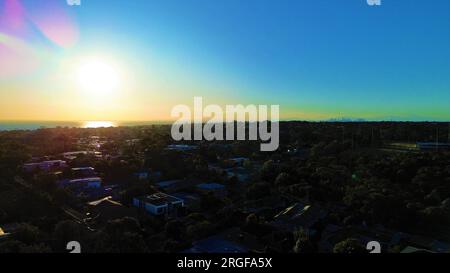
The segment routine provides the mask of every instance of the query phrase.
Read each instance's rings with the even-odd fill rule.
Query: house
[[[140,197],[133,198],[133,205],[147,212],[152,215],[157,216],[177,216],[181,208],[184,207],[184,202],[182,199],[163,193],[159,192],[154,194]]]
[[[79,188],[91,189],[95,188],[96,189],[101,188],[102,184],[102,179],[98,177],[87,177],[89,178],[84,178],[68,180],[65,185],[66,186],[74,187]]]
[[[67,165],[66,161],[60,160],[48,160],[50,161],[46,161],[35,163],[30,163],[24,164],[24,167],[25,171],[30,172],[37,170],[47,171],[54,170],[58,170],[67,167]]]
[[[300,203],[295,203],[295,204],[285,209],[275,216],[272,224],[279,227],[289,230],[293,231],[299,228],[309,229],[318,222],[326,216],[326,212],[320,208],[316,206],[308,205],[304,205]]]
[[[75,159],[79,156],[82,155],[86,155],[89,153],[86,151],[75,151],[71,152],[67,152],[63,153],[63,157],[66,159],[71,160]]]
[[[131,208],[127,207],[116,201],[112,200],[112,196],[109,196],[98,200],[87,203],[87,215],[89,216],[89,220],[98,224],[102,224],[106,223],[111,220],[119,219],[127,217],[137,218],[137,212],[135,208]]]
[[[198,146],[192,145],[191,145],[173,144],[172,145],[168,145],[166,149],[167,150],[180,151],[184,152],[186,151],[190,151],[198,149]]]
[[[224,185],[217,183],[201,183],[203,184],[199,184],[196,186],[197,190],[201,192],[202,193],[210,194],[210,193],[220,198],[225,197],[227,193],[226,187]]]
[[[88,177],[94,177],[97,175],[94,168],[90,167],[83,167],[79,168],[73,168],[71,169],[73,177],[81,178]]]
[[[102,179],[98,177],[86,177],[88,178],[71,179],[67,179],[59,181],[59,186],[64,188],[68,188],[73,194],[79,198],[84,198],[88,200],[93,200],[101,198],[107,196],[111,195],[113,193],[111,188],[105,187],[102,186]]]

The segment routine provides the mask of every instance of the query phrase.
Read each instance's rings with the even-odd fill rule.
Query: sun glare
[[[87,121],[83,126],[83,128],[105,128],[114,127],[117,125],[113,122],[107,121]]]
[[[120,77],[118,71],[114,65],[108,63],[101,60],[89,60],[82,63],[81,64],[78,69],[77,78],[78,83],[83,90],[95,94],[100,94],[104,95],[109,94],[114,91],[119,87],[120,81]]]

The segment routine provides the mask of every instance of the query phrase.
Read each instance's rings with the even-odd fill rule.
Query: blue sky
[[[148,73],[158,74],[158,85],[175,86],[172,92],[160,92],[160,99],[169,102],[192,100],[193,95],[202,95],[209,102],[280,104],[283,117],[287,119],[321,119],[342,117],[377,119],[430,120],[450,120],[450,0],[382,0],[382,5],[377,7],[370,6],[363,0],[168,0],[161,1],[147,0],[82,0],[82,6],[67,8],[77,20],[80,30],[80,41],[71,51],[105,51],[122,56],[133,69],[140,88],[137,98],[146,98]]]

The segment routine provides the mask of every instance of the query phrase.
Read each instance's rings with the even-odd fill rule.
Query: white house
[[[172,215],[177,215],[179,208],[184,207],[184,201],[181,199],[161,192],[150,195],[139,197],[133,199],[133,205],[144,210],[149,213],[156,216],[163,215],[167,216]]]
[[[40,170],[47,171],[53,169],[59,169],[67,167],[67,165],[66,161],[60,160],[53,160],[49,161],[45,161],[36,163],[32,163],[24,164],[24,169],[29,172],[36,170]]]

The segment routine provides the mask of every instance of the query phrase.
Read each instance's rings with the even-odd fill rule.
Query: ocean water
[[[93,128],[106,127],[129,126],[141,126],[157,124],[167,124],[164,122],[155,121],[149,122],[142,121],[132,122],[124,122],[102,121],[87,121],[75,122],[53,121],[0,121],[0,131],[21,130],[34,130],[42,128],[54,128],[58,127],[81,128]]]
[[[46,128],[67,127],[82,127],[83,123],[81,122],[65,122],[37,121],[39,122],[33,121],[0,121],[0,131],[11,130],[34,130],[42,128]]]

